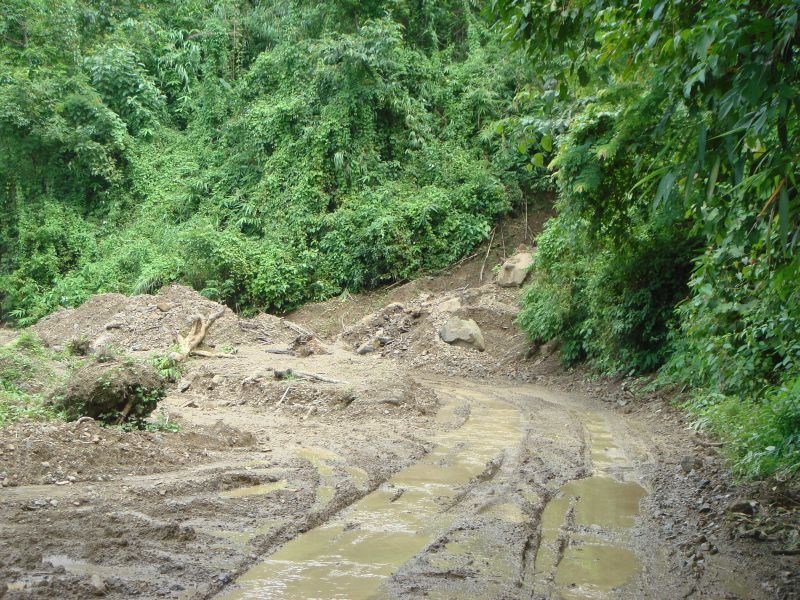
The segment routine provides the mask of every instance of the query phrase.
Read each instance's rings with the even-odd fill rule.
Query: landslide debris
[[[483,376],[489,374],[515,375],[527,358],[530,347],[524,335],[515,328],[514,321],[519,311],[518,305],[519,289],[504,288],[492,283],[481,286],[437,295],[424,292],[403,303],[395,302],[363,318],[359,322],[344,330],[336,339],[358,354],[370,354],[404,361],[415,367],[449,375],[462,374]]]
[[[83,417],[90,417],[107,424],[119,424],[125,421],[129,421],[138,428],[143,428],[145,421],[155,409],[158,403],[165,395],[166,383],[150,364],[132,359],[105,361],[93,360],[82,366],[72,373],[64,385],[53,395],[52,400],[58,410],[63,411],[68,420],[77,420]]]
[[[202,341],[209,348],[245,344],[289,342],[297,335],[279,317],[263,314],[251,319],[240,320],[232,310],[204,297],[190,288],[178,285],[163,287],[156,295],[144,294],[130,297],[114,293],[93,296],[78,308],[60,310],[41,320],[32,328],[48,346],[65,346],[75,339],[84,338],[95,349],[105,346],[113,346],[130,351],[166,350],[176,342],[178,334],[192,324],[198,315],[213,315],[221,313]]]

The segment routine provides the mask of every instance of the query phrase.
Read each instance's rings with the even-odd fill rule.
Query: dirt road
[[[461,292],[428,293],[416,287],[402,306],[389,300],[338,335],[328,335],[312,353],[286,350],[298,326],[272,318],[253,325],[228,314],[218,342],[235,344],[235,359],[194,359],[161,407],[163,417],[180,424],[180,432],[122,432],[88,423],[23,423],[0,432],[0,588],[6,598],[346,598],[796,598],[797,556],[779,553],[783,537],[751,537],[728,511],[742,491],[732,485],[716,447],[702,443],[668,404],[638,401],[630,391],[564,372],[546,354],[530,357],[509,351],[516,342],[510,293],[488,286]],[[92,318],[106,301],[95,298],[89,310],[56,316],[39,328],[56,345],[83,328],[104,341],[115,334],[134,356],[144,355],[141,330],[149,347],[172,339],[158,323],[181,320],[146,296],[128,301],[115,295],[105,312],[128,325],[108,330]],[[446,345],[435,333],[454,306],[483,325],[487,351]],[[168,291],[175,307],[188,302],[194,311],[209,312],[208,301],[181,289]],[[336,311],[322,306],[317,319],[307,310],[303,327],[338,321]],[[389,339],[363,355],[354,351],[367,339]],[[289,371],[321,375],[327,382],[286,376]],[[758,504],[746,504],[749,522],[758,519]]]
[[[487,385],[457,378],[424,381],[445,401],[438,418],[445,430],[433,436],[434,449],[419,461],[393,475],[377,489],[316,528],[296,538],[248,570],[217,597],[228,600],[251,598],[592,598],[678,598],[687,591],[686,582],[669,573],[667,557],[646,528],[637,524],[641,500],[649,493],[641,484],[643,467],[654,464],[650,444],[633,431],[613,412],[591,408],[584,401],[532,385]],[[736,565],[718,555],[705,566],[716,582],[716,597],[761,597],[757,583],[736,572]]]

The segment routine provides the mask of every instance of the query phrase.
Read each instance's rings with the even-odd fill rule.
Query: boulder
[[[502,287],[518,287],[522,285],[528,276],[529,269],[533,262],[533,252],[524,251],[515,254],[508,258],[502,266],[496,278],[497,284]]]
[[[441,329],[439,333],[440,338],[448,344],[457,345],[467,345],[472,346],[481,351],[485,351],[485,344],[483,335],[480,329],[474,320],[468,319],[464,319],[454,316],[449,319]]]

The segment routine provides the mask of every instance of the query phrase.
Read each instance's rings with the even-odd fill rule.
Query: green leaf
[[[536,153],[532,158],[532,160],[533,164],[539,167],[543,167],[544,165],[544,155],[541,153]]]
[[[716,157],[716,159],[713,165],[708,181],[707,191],[706,198],[708,202],[713,198],[714,190],[716,185],[717,179],[719,172],[721,161],[720,157]]]
[[[545,151],[550,152],[552,151],[552,139],[551,135],[547,134],[546,134],[542,137],[541,141],[541,145]]]
[[[781,240],[784,250],[788,249],[789,218],[789,196],[785,185],[781,190],[779,196],[778,208],[779,210],[779,221]]]

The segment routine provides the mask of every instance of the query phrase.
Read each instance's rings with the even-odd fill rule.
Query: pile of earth
[[[82,419],[76,422],[43,424],[29,421],[21,422],[0,430],[0,486],[7,487],[36,484],[68,485],[76,482],[109,480],[122,475],[142,475],[159,472],[208,460],[208,451],[225,450],[234,447],[249,448],[254,442],[253,436],[219,422],[210,427],[186,429],[178,433],[164,433],[144,431],[127,432],[101,426],[92,419]]]
[[[514,374],[518,368],[518,363],[527,361],[531,357],[530,344],[514,324],[519,311],[519,289],[498,287],[495,283],[435,296],[425,292],[404,303],[395,302],[376,312],[366,316],[358,323],[346,329],[339,335],[338,340],[352,350],[360,354],[376,354],[401,360],[413,367],[450,375],[459,374],[477,376]],[[456,345],[445,342],[441,337],[442,328],[453,318],[474,322],[479,328],[483,338],[484,349],[465,343]]]
[[[433,415],[438,408],[438,400],[433,392],[409,378],[388,379],[381,377],[366,381],[361,377],[355,384],[337,380],[333,383],[304,379],[279,369],[265,368],[265,363],[244,354],[235,360],[190,363],[186,372],[178,385],[178,392],[185,401],[184,405],[198,408],[235,405],[261,408],[286,414],[295,414],[305,419],[313,415],[317,419],[340,419],[342,409],[348,409],[348,419],[355,419],[379,411],[383,412],[399,408],[405,414]],[[312,363],[304,368],[314,368]]]
[[[190,288],[173,284],[162,289],[155,295],[144,294],[130,297],[114,293],[93,296],[78,308],[61,310],[41,320],[32,328],[48,346],[63,346],[78,338],[88,340],[93,348],[112,346],[129,351],[145,351],[166,349],[175,342],[176,334],[187,326],[195,315],[209,316],[225,307],[204,297]],[[249,320],[242,320],[228,308],[214,324],[204,343],[209,348],[261,342],[284,342],[298,335],[281,318],[263,314]]]

